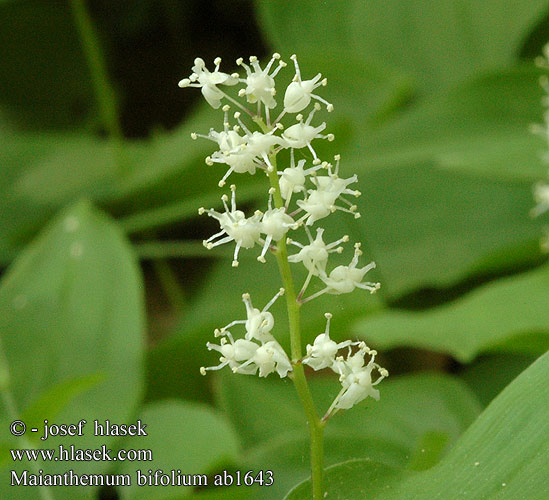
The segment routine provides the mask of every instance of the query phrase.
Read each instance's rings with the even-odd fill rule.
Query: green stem
[[[109,81],[107,69],[100,42],[92,21],[86,7],[84,0],[70,0],[71,8],[82,46],[89,68],[93,86],[98,105],[102,123],[111,138],[118,168],[121,174],[125,174],[128,169],[128,164],[123,147],[124,139],[119,119],[119,111],[115,93]]]
[[[276,258],[284,286],[289,323],[289,328],[293,369],[293,381],[306,415],[310,437],[311,476],[313,500],[324,500],[323,477],[323,431],[325,423],[319,418],[305,375],[304,368],[301,362],[302,356],[300,322],[300,309],[301,305],[297,300],[293,278],[289,264],[285,236],[277,244]],[[276,154],[272,154],[269,159],[274,168],[268,175],[271,186],[274,190],[273,198],[276,208],[282,208],[284,204],[281,194],[276,165]]]

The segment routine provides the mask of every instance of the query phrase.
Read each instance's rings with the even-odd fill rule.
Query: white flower
[[[368,271],[376,267],[374,262],[371,262],[362,268],[357,268],[358,259],[362,253],[360,250],[360,243],[356,243],[354,256],[351,262],[348,266],[337,266],[328,276],[325,272],[318,275],[327,287],[317,292],[300,302],[303,303],[308,302],[326,293],[336,295],[353,292],[355,288],[359,288],[367,290],[374,294],[380,287],[380,283],[368,282],[361,282]]]
[[[340,157],[336,154],[336,172],[332,173],[330,164],[326,164],[329,171],[329,176],[312,176],[311,179],[317,190],[308,190],[308,196],[303,200],[298,200],[297,205],[307,213],[300,218],[298,222],[306,221],[306,225],[312,225],[318,220],[323,218],[337,210],[353,214],[355,218],[360,218],[360,213],[356,212],[357,206],[342,197],[343,194],[350,194],[356,197],[360,196],[360,191],[349,189],[347,186],[357,181],[356,174],[347,179],[342,179],[338,175]],[[341,199],[344,203],[348,205],[348,208],[336,205],[337,199]]]
[[[317,103],[304,123],[302,114],[296,116],[298,123],[291,126],[282,133],[282,137],[286,142],[286,146],[289,147],[298,149],[308,147],[312,154],[314,159],[313,163],[316,164],[320,163],[320,162],[314,149],[310,143],[316,138],[327,139],[331,142],[334,138],[333,134],[323,135],[320,133],[326,128],[326,124],[324,121],[319,127],[314,127],[310,125],[315,112],[321,108]]]
[[[199,137],[210,140],[217,143],[221,153],[227,153],[236,150],[241,144],[245,143],[245,138],[240,136],[238,133],[238,127],[236,126],[231,129],[228,119],[228,113],[230,109],[230,105],[224,105],[222,109],[224,113],[224,119],[223,124],[224,128],[222,132],[217,132],[212,127],[207,135],[192,133],[191,137],[194,141]]]
[[[296,113],[306,108],[313,98],[322,102],[327,105],[327,109],[329,112],[333,110],[333,105],[329,103],[322,98],[312,93],[314,89],[327,84],[327,79],[320,80],[323,76],[319,73],[311,80],[302,81],[301,74],[295,53],[291,58],[294,62],[296,74],[292,82],[287,88],[284,99],[284,110],[288,113]]]
[[[287,147],[286,142],[278,136],[274,135],[280,126],[273,128],[269,133],[264,133],[257,131],[251,132],[241,120],[239,112],[235,112],[234,116],[245,133],[245,143],[241,147],[242,151],[254,157],[261,158],[265,166],[270,170],[274,170],[268,157],[273,152],[273,148],[276,146]]]
[[[335,357],[340,349],[353,345],[358,344],[358,342],[353,342],[349,340],[338,343],[330,339],[329,333],[330,323],[332,316],[330,313],[326,313],[325,316],[327,320],[325,332],[317,336],[312,345],[307,345],[307,354],[303,360],[303,363],[311,367],[316,371],[326,368],[332,368],[335,362]]]
[[[274,317],[267,311],[284,292],[282,287],[277,294],[269,302],[262,311],[254,308],[249,294],[243,294],[242,298],[246,306],[247,314],[247,319],[234,321],[223,328],[215,330],[215,337],[223,337],[218,345],[207,342],[208,349],[218,351],[221,355],[219,365],[211,367],[203,367],[199,370],[204,376],[208,370],[218,370],[228,365],[234,373],[249,374],[255,374],[259,369],[259,377],[265,377],[275,371],[283,378],[292,370],[291,362],[283,349],[270,333],[274,325]],[[243,324],[246,330],[245,339],[234,340],[228,329],[238,324]]]
[[[272,241],[278,241],[288,232],[289,228],[295,227],[295,222],[290,215],[287,214],[285,208],[272,208],[272,197],[274,193],[274,188],[269,189],[269,195],[268,210],[263,214],[260,225],[262,233],[266,235],[264,244],[261,255],[256,259],[264,264],[265,260],[264,256]]]
[[[196,87],[201,88],[201,91],[206,100],[214,109],[218,109],[221,104],[221,99],[225,97],[225,93],[217,88],[217,85],[234,85],[238,83],[238,75],[230,75],[219,71],[219,67],[222,59],[218,57],[214,60],[215,68],[214,72],[210,72],[205,66],[204,60],[198,57],[194,61],[193,72],[189,78],[184,79],[179,82],[179,87],[183,88],[188,87]]]
[[[218,184],[220,187],[224,186],[226,180],[232,172],[239,173],[246,173],[255,174],[257,166],[255,156],[242,149],[246,142],[246,138],[238,134],[239,127],[235,125],[231,131],[227,116],[230,106],[226,105],[222,108],[225,113],[224,122],[224,130],[220,132],[215,131],[212,127],[207,135],[192,133],[191,136],[194,141],[199,137],[207,139],[216,142],[219,147],[219,151],[214,152],[211,156],[206,157],[206,162],[209,166],[215,163],[227,164],[230,167]]]
[[[379,289],[380,283],[362,282],[362,280],[368,271],[376,267],[374,262],[371,262],[367,265],[361,268],[357,268],[358,259],[362,254],[360,247],[360,243],[355,243],[355,253],[349,266],[338,266],[327,276],[325,275],[320,277],[327,287],[323,292],[336,295],[344,293],[350,293],[356,288],[361,288],[369,291],[373,293]]]
[[[199,137],[208,139],[218,143],[220,149],[206,158],[206,164],[211,165],[218,163],[227,164],[230,168],[218,183],[220,187],[224,186],[226,180],[232,172],[255,174],[257,168],[273,168],[269,161],[268,156],[274,146],[280,146],[284,144],[283,140],[275,135],[277,128],[268,133],[264,133],[257,131],[251,132],[240,119],[240,113],[236,112],[233,117],[240,123],[229,130],[228,116],[229,106],[225,105],[222,110],[225,112],[224,129],[221,133],[211,129],[208,135],[194,133],[190,136],[194,139]],[[242,129],[245,133],[244,137],[239,135],[238,131]]]
[[[538,216],[544,213],[549,210],[549,184],[538,182],[534,187],[534,199],[537,204],[531,211],[531,216]]]
[[[254,308],[249,293],[242,294],[242,298],[246,308],[247,318],[243,320],[236,320],[230,323],[221,329],[215,331],[216,336],[223,335],[225,331],[238,324],[244,324],[246,332],[245,337],[248,341],[254,339],[264,343],[275,339],[270,333],[274,325],[274,319],[272,314],[268,311],[278,298],[285,293],[282,287],[261,311],[256,308]]]
[[[222,152],[214,152],[210,158],[209,156],[206,160],[208,164],[219,163],[227,164],[229,168],[223,177],[218,183],[219,187],[223,187],[231,173],[247,173],[254,175],[258,166],[257,164],[256,157],[244,148],[238,151],[233,151],[221,153]]]
[[[255,244],[260,242],[260,228],[259,221],[262,214],[256,213],[251,218],[246,218],[243,212],[236,209],[235,192],[236,186],[232,185],[231,210],[227,205],[228,198],[226,194],[222,196],[225,212],[220,213],[212,209],[205,210],[203,207],[198,210],[199,214],[207,213],[211,217],[217,219],[222,230],[203,242],[205,247],[209,249],[234,240],[236,244],[232,266],[234,267],[238,266],[238,256],[240,248],[252,248]],[[220,236],[222,238],[214,242],[213,241]]]
[[[273,340],[267,342],[258,348],[248,362],[244,363],[241,367],[246,368],[248,363],[253,364],[259,368],[259,377],[265,377],[275,371],[279,374],[280,378],[285,377],[292,368],[290,361],[288,357],[278,342]],[[239,372],[239,368],[232,370],[236,373]]]
[[[246,151],[250,154],[261,158],[270,170],[274,170],[268,157],[271,152],[273,147],[282,144],[282,141],[279,137],[275,136],[271,133],[266,134],[256,131],[247,137]]]
[[[349,241],[349,237],[346,235],[334,242],[329,244],[325,244],[322,237],[324,232],[324,228],[318,228],[314,241],[308,227],[304,226],[310,243],[306,246],[292,240],[288,242],[302,249],[296,254],[289,256],[288,260],[293,263],[302,262],[306,269],[312,274],[317,275],[325,272],[326,265],[328,260],[329,254],[334,252],[341,253],[343,248],[337,246],[341,243]]]
[[[248,363],[244,368],[242,365],[255,355],[259,346],[255,343],[251,341],[243,339],[234,340],[229,331],[224,333],[229,339],[231,343],[227,343],[226,337],[221,339],[220,345],[213,344],[208,342],[207,345],[208,350],[213,350],[218,351],[221,355],[219,359],[221,364],[213,367],[201,367],[200,371],[202,375],[206,375],[206,371],[213,371],[221,369],[228,365],[234,371],[236,370],[244,374],[255,374],[257,367]]]
[[[305,221],[307,225],[313,225],[316,221],[326,217],[336,210],[334,197],[332,193],[316,190],[309,190],[307,198],[303,200],[298,200],[297,203],[298,207],[306,213],[296,222],[301,223]]]
[[[357,182],[358,178],[356,174],[347,179],[339,178],[340,155],[335,155],[336,166],[334,172],[332,172],[332,164],[327,164],[329,175],[327,176],[322,176],[318,175],[311,178],[317,189],[317,190],[332,194],[334,198],[334,202],[344,194],[349,194],[357,197],[361,195],[360,191],[349,189],[348,186],[353,183]],[[349,206],[351,203],[344,200]]]
[[[327,413],[325,419],[334,414],[340,409],[349,409],[369,396],[379,401],[379,391],[373,387],[378,384],[389,375],[387,370],[374,363],[377,352],[368,348],[364,343],[360,343],[359,350],[353,355],[349,352],[346,361],[341,357],[337,359],[334,368],[340,375],[340,381],[342,385],[342,389],[335,399]],[[376,368],[380,376],[374,382],[372,379],[372,372]],[[364,357],[368,353],[371,357],[369,361],[365,366]]]
[[[305,190],[306,177],[319,169],[324,168],[324,165],[317,165],[305,170],[304,166],[307,161],[303,159],[298,162],[297,167],[295,164],[294,153],[294,149],[291,149],[291,163],[289,167],[278,173],[280,177],[279,184],[282,198],[286,201],[286,206],[289,206],[292,194]]]
[[[265,68],[261,70],[257,57],[253,56],[249,59],[252,69],[244,63],[241,57],[235,62],[245,68],[247,75],[246,79],[240,79],[240,81],[246,83],[247,87],[239,92],[239,96],[246,96],[248,102],[253,103],[260,101],[264,104],[267,109],[276,107],[276,102],[274,98],[275,92],[275,83],[274,78],[282,68],[287,64],[280,60],[280,54],[275,53]],[[279,64],[272,73],[268,75],[275,60],[279,60]]]
[[[221,339],[220,345],[213,344],[208,342],[207,345],[208,350],[214,350],[220,353],[220,364],[212,367],[201,367],[200,371],[203,376],[208,371],[214,371],[219,370],[228,365],[234,373],[253,375],[259,370],[259,377],[265,377],[276,370],[281,378],[285,377],[292,367],[288,357],[280,345],[276,340],[271,340],[261,345],[249,340],[243,339],[234,340],[229,331],[223,334],[230,339],[228,344],[226,338]]]

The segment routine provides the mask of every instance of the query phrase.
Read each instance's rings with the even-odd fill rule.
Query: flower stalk
[[[237,208],[236,184],[230,184],[231,195],[222,195],[224,213],[201,207],[198,212],[218,220],[220,231],[203,242],[207,250],[234,241],[233,267],[238,267],[240,251],[262,246],[257,260],[264,264],[269,250],[275,255],[283,287],[262,310],[255,308],[248,293],[243,294],[247,318],[233,321],[213,333],[221,338],[219,344],[207,343],[208,349],[220,353],[218,365],[200,368],[202,374],[229,366],[234,373],[264,377],[275,372],[282,378],[287,376],[292,379],[305,414],[309,431],[312,493],[313,500],[322,500],[325,495],[323,479],[324,428],[330,418],[341,410],[347,410],[367,397],[379,399],[379,391],[373,388],[389,373],[374,362],[376,353],[361,342],[349,340],[337,343],[330,338],[331,313],[326,313],[326,328],[303,353],[300,320],[302,305],[326,294],[338,295],[360,289],[375,293],[380,284],[363,281],[367,272],[376,266],[373,262],[360,267],[361,245],[355,242],[353,257],[349,265],[340,265],[327,272],[329,254],[344,252],[341,244],[349,241],[347,234],[327,244],[323,240],[324,228],[317,226],[315,239],[309,228],[336,211],[360,217],[357,206],[344,196],[358,197],[362,193],[349,187],[358,181],[356,174],[346,179],[339,176],[340,156],[334,155],[335,166],[320,159],[312,143],[316,139],[334,140],[333,134],[324,134],[327,124],[313,125],[322,103],[328,112],[334,110],[332,105],[312,91],[328,82],[318,74],[310,80],[303,79],[295,54],[291,57],[295,68],[295,77],[286,90],[283,109],[272,123],[271,112],[277,105],[274,76],[286,65],[276,53],[263,69],[255,57],[250,57],[248,65],[240,58],[235,62],[246,70],[246,77],[220,72],[221,58],[214,59],[215,68],[210,72],[202,59],[196,58],[190,76],[180,81],[179,87],[198,87],[209,104],[225,113],[221,132],[211,129],[207,135],[192,133],[192,139],[203,138],[216,143],[219,149],[205,159],[210,167],[220,164],[228,167],[218,185],[224,187],[228,179],[261,171],[268,177],[268,202],[266,211],[256,210],[250,217]],[[305,373],[305,364],[314,370],[328,369],[340,376],[341,390],[322,418],[318,414]],[[273,334],[275,319],[269,309],[281,295],[285,295],[290,341],[289,357]],[[309,274],[297,294],[290,264],[303,264]],[[245,84],[236,94],[258,111],[252,111],[218,87],[232,87]],[[286,236],[303,228],[310,243],[303,244]],[[278,170],[279,153],[290,152],[290,165]],[[314,277],[323,285],[303,298]],[[236,338],[231,331],[242,324],[245,330],[244,338]],[[222,100],[238,105],[231,126],[230,106]],[[295,150],[301,150],[305,158],[295,162]],[[289,256],[289,244],[297,246],[300,250]],[[312,108],[305,119],[301,113],[312,104]],[[379,376],[373,380],[374,369]],[[339,355],[345,349],[346,356]]]
[[[310,450],[311,478],[313,494],[313,500],[322,500],[324,496],[323,482],[324,440],[324,423],[319,417],[306,378],[302,362],[300,314],[301,305],[298,301],[288,258],[286,241],[283,237],[277,243],[276,257],[279,270],[286,292],[286,301],[289,325],[293,374],[292,379],[306,416],[310,438]],[[280,191],[280,187],[277,172],[276,154],[272,154],[270,160],[273,170],[268,175],[271,186],[275,190],[274,198],[276,208],[282,208],[284,204]]]

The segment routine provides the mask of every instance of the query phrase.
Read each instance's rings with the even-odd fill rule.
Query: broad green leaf
[[[5,175],[0,182],[0,210],[3,215],[0,225],[0,254],[4,260],[8,260],[27,243],[44,224],[63,206],[83,196],[98,199],[102,198],[108,185],[116,177],[116,168],[111,147],[106,141],[80,134],[56,133],[29,134],[13,134],[3,137],[0,157]]]
[[[132,485],[118,489],[123,500],[134,500],[141,499],[154,500],[189,497],[195,489],[191,486],[138,486],[137,470],[149,478],[149,471],[161,470],[168,474],[173,470],[184,475],[187,483],[194,480],[190,476],[197,474],[204,475],[214,472],[219,468],[236,462],[238,454],[237,438],[229,422],[211,408],[194,403],[172,400],[166,400],[147,405],[136,415],[146,427],[147,436],[137,436],[125,439],[121,445],[122,449],[146,449],[152,451],[153,461],[139,463],[126,461],[119,469],[118,473],[129,474],[132,478]],[[201,485],[209,483],[208,479],[200,477]],[[193,481],[198,485],[199,479]]]
[[[530,124],[542,121],[541,97],[543,93],[539,84],[540,70],[528,65],[511,70],[495,72],[474,79],[448,92],[440,92],[428,99],[421,100],[395,120],[371,135],[355,152],[358,160],[366,157],[366,167],[371,168],[385,168],[412,161],[418,163],[429,160],[442,168],[484,175],[497,179],[526,179],[534,182],[545,174],[546,167],[540,158],[545,146],[542,140],[530,132]],[[354,158],[352,149],[349,162]]]
[[[308,451],[310,445],[306,427],[300,432],[293,432],[278,436],[250,451],[247,457],[249,467],[253,468],[272,469],[275,482],[270,488],[258,490],[253,500],[279,500],[297,483],[304,480],[310,476],[310,465]],[[382,464],[401,468],[410,456],[410,451],[406,448],[391,442],[381,441],[370,436],[362,436],[358,433],[352,431],[348,432],[335,430],[326,434],[324,439],[325,459],[325,466],[332,464],[337,464],[347,460],[351,457],[373,457]]]
[[[381,499],[387,493],[397,484],[409,475],[407,471],[367,459],[353,459],[327,468],[324,479],[325,483],[325,489],[332,500],[373,500],[377,498]],[[293,488],[283,500],[309,500],[311,496],[309,482],[304,482]],[[412,497],[405,497],[408,500]]]
[[[70,379],[55,386],[41,395],[39,399],[26,408],[20,418],[26,423],[28,428],[36,428],[44,425],[44,420],[51,422],[55,422],[58,415],[78,396],[100,384],[106,378],[100,373],[87,375],[77,377]],[[38,435],[33,435],[28,437],[38,439]]]
[[[506,269],[511,269],[524,262],[540,260],[539,240],[543,221],[530,219],[527,214],[533,205],[530,182],[493,181],[486,178],[439,170],[428,163],[399,163],[393,168],[375,171],[363,171],[356,186],[364,193],[357,203],[362,216],[358,221],[343,217],[338,221],[330,219],[326,225],[338,234],[344,231],[351,235],[351,241],[362,241],[364,245],[364,259],[376,260],[375,279],[382,283],[381,295],[394,298],[421,288],[443,288],[484,271],[478,267],[490,267],[491,258],[497,258],[496,272]],[[330,298],[319,299],[326,305]],[[529,251],[515,252],[526,247]]]
[[[351,13],[351,36],[357,41],[365,55],[406,70],[415,76],[420,86],[428,91],[464,80],[476,73],[509,65],[516,61],[522,43],[529,29],[548,12],[547,3],[542,0],[492,0],[481,2],[473,0],[415,0],[410,2],[375,0],[355,1]]]
[[[469,361],[482,352],[505,350],[523,352],[525,346],[521,343],[514,345],[513,339],[529,333],[536,333],[542,336],[541,353],[549,348],[549,301],[548,297],[549,281],[549,265],[544,266],[526,273],[492,282],[451,303],[423,311],[387,310],[374,317],[366,318],[355,325],[354,332],[382,350],[400,346],[413,346],[451,354],[463,363]]]
[[[489,406],[459,440],[449,454],[438,464],[427,471],[405,475],[383,468],[371,489],[367,475],[359,473],[360,469],[373,471],[378,467],[366,462],[355,462],[353,469],[355,473],[350,474],[346,463],[334,467],[327,472],[328,493],[330,498],[351,500],[364,498],[364,491],[371,493],[370,500],[435,500],[458,499],[513,500],[521,499],[536,500],[545,500],[549,485],[549,479],[546,473],[546,465],[549,458],[549,435],[546,424],[549,418],[549,389],[546,382],[549,375],[549,354],[545,354],[511,383]],[[288,500],[309,499],[308,484],[298,487],[287,496]]]
[[[404,2],[397,0],[351,0],[344,2],[317,2],[313,0],[303,0],[299,2],[272,0],[256,1],[260,19],[272,46],[277,50],[300,54],[318,53],[319,47],[329,47],[343,58],[351,54],[406,71],[414,77],[422,90],[429,91],[461,81],[481,71],[505,66],[515,62],[521,45],[528,31],[547,11],[547,4],[543,0],[497,1],[476,2],[472,0],[447,1],[419,0]]]
[[[460,382],[449,377],[424,374],[385,380],[380,387],[382,395],[379,402],[368,401],[347,412],[335,416],[326,427],[325,450],[326,465],[330,465],[353,458],[368,458],[394,466],[420,469],[437,462],[480,412],[480,406],[470,391]],[[271,490],[258,492],[258,498],[265,499],[278,498],[294,484],[309,475],[308,434],[304,416],[293,387],[288,381],[262,380],[225,373],[221,374],[215,387],[220,406],[225,409],[243,442],[250,465],[256,468],[272,468],[277,479]],[[334,380],[311,380],[314,398],[321,415],[327,409],[339,390],[336,376]],[[247,419],[240,418],[244,413]]]
[[[77,396],[57,416],[54,423],[77,423],[82,419],[87,420],[83,435],[72,438],[50,438],[41,445],[47,448],[73,444],[78,448],[97,448],[104,444],[108,447],[114,443],[115,437],[93,437],[93,419],[124,423],[130,419],[142,394],[142,365],[144,325],[142,287],[139,270],[127,242],[118,229],[106,216],[96,211],[89,203],[81,202],[64,211],[48,225],[12,265],[3,277],[0,289],[0,322],[1,342],[9,372],[10,384],[9,389],[14,399],[18,417],[36,402],[53,394],[59,384],[69,384],[79,377],[91,377],[98,373],[104,375],[104,382]],[[109,464],[105,462],[75,462],[70,465],[75,471],[88,473],[105,471]],[[61,462],[37,463],[45,472],[65,472],[68,464]],[[56,498],[72,495],[70,489],[58,488]],[[13,438],[13,447],[27,447],[24,440]],[[2,405],[0,419],[14,418]],[[85,493],[92,496],[92,487]],[[28,490],[31,499],[35,492]],[[27,490],[20,490],[22,496]]]
[[[483,356],[471,364],[466,366],[460,374],[460,378],[465,381],[483,404],[487,406],[507,385],[531,364],[535,361],[536,357],[530,354],[525,355],[516,353],[503,353],[491,355]]]
[[[68,2],[44,2],[37,0],[0,2],[0,45],[2,49],[2,64],[0,64],[0,104],[17,125],[30,129],[42,127],[67,129],[83,123],[93,111],[93,93],[88,70],[71,14]]]

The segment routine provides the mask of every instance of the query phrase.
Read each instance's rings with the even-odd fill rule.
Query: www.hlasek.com
[[[11,457],[14,462],[21,462],[26,461],[30,462],[43,461],[77,462],[84,461],[153,461],[152,449],[130,449],[126,450],[122,449],[113,454],[112,450],[103,445],[99,448],[95,449],[82,449],[78,448],[73,445],[66,447],[61,444],[55,449],[10,449]]]
[[[105,445],[95,449],[82,449],[72,444],[68,445],[59,444],[56,449],[30,448],[28,438],[23,438],[24,448],[10,449],[11,457],[14,463],[28,464],[30,470],[11,470],[11,486],[41,487],[60,486],[159,486],[163,487],[170,486],[196,487],[213,486],[271,486],[274,481],[272,471],[239,471],[229,472],[225,470],[211,478],[203,474],[185,474],[180,469],[165,471],[161,469],[136,470],[135,475],[127,474],[84,474],[70,469],[60,473],[47,472],[37,466],[40,462],[90,462],[94,461],[147,462],[153,461],[153,454],[151,449],[121,449],[114,452]],[[146,425],[139,420],[133,425],[114,424],[107,420],[102,422],[93,420],[93,436],[147,436]],[[41,433],[40,440],[45,441],[51,437],[75,437],[84,435],[87,421],[83,419],[76,424],[50,424],[46,419],[40,428],[30,428],[31,433]],[[26,425],[23,421],[18,420],[11,423],[10,431],[13,436],[24,436],[27,430]]]

